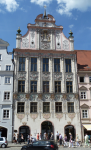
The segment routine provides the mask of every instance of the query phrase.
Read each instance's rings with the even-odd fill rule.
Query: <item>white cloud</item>
[[[53,1],[51,0],[30,0],[31,3],[34,3],[38,5],[42,6],[46,4],[49,4]]]
[[[82,12],[84,12],[88,10],[90,7],[91,9],[91,0],[57,0],[57,2],[59,6],[57,10],[57,13],[58,11],[61,15],[65,14],[69,16],[73,15],[72,14],[72,10],[78,10]]]
[[[74,27],[74,25],[72,24],[70,25],[69,26],[70,29]]]
[[[87,29],[91,30],[91,27],[87,27]]]
[[[19,4],[15,1],[17,0],[0,0],[0,4],[2,4],[6,6],[6,10],[10,12],[14,11],[18,8]]]

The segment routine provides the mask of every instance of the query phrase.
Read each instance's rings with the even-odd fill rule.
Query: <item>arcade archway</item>
[[[0,125],[0,137],[6,137],[7,139],[7,128],[1,127]]]
[[[74,139],[75,139],[75,135],[76,135],[75,129],[73,125],[69,125],[65,126],[64,130],[67,137],[68,142],[70,138],[69,133],[71,133],[73,138]]]
[[[54,127],[50,121],[45,121],[41,123],[41,130],[42,138],[43,140],[43,136],[46,131],[46,135],[49,136],[49,140],[51,136],[51,132],[54,133]]]
[[[19,138],[21,138],[21,134],[23,134],[24,140],[27,141],[28,135],[29,133],[30,135],[30,130],[28,126],[21,126],[19,129]]]

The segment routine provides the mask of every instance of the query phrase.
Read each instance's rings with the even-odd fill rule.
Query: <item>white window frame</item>
[[[79,82],[81,83],[85,83],[85,77],[83,76],[79,76]],[[84,78],[84,82],[80,82],[80,77],[83,77]]]
[[[6,120],[10,119],[10,109],[5,109],[4,107],[3,111],[2,115],[3,113],[2,118],[3,120],[8,119]],[[4,116],[4,110],[9,110],[9,118],[4,118],[3,114]]]
[[[6,72],[7,71],[11,71],[12,69],[12,68],[11,64],[6,64],[5,67]],[[6,70],[6,67],[9,66],[11,67],[10,70]]]
[[[90,118],[88,116],[88,109],[82,109],[82,119]],[[87,117],[83,117],[83,110],[86,111],[87,111]]]
[[[3,98],[4,101],[10,101],[11,97],[11,92],[9,91],[4,91],[4,94],[5,96],[5,92],[9,92],[10,94],[9,99],[5,99]]]
[[[10,83],[6,83],[5,81],[5,84],[11,84],[11,77],[9,76],[5,76],[5,80],[6,78],[10,78]]]
[[[87,99],[87,92],[85,91],[80,91],[80,99],[84,99],[82,100]],[[81,92],[85,92],[86,96],[86,98],[81,98]]]
[[[0,62],[2,59],[2,54],[0,54],[1,58],[0,57]]]

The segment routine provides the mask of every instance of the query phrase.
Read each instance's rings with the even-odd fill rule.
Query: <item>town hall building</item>
[[[78,94],[77,73],[77,53],[74,49],[74,37],[71,35],[73,34],[70,30],[70,34],[69,38],[65,37],[63,30],[63,26],[56,26],[54,17],[50,15],[46,15],[46,10],[44,14],[39,14],[35,20],[35,24],[27,24],[28,32],[23,36],[20,34],[21,30],[19,29],[17,30],[18,34],[16,36],[16,47],[13,51],[14,55],[14,62],[15,66],[14,75],[14,95],[13,93],[14,101],[14,131],[20,135],[22,133],[27,141],[27,135],[30,134],[35,138],[37,133],[41,133],[43,139],[43,135],[46,131],[46,134],[53,132],[55,139],[57,130],[63,137],[65,133],[69,138],[69,133],[72,133],[74,140],[78,133],[80,141],[81,139],[81,129],[80,114]]]

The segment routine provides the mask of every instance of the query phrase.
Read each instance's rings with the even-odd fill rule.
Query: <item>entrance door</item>
[[[3,127],[0,127],[0,137],[6,137],[7,139],[7,129]]]
[[[48,137],[49,140],[51,136],[51,132],[53,132],[53,127],[52,123],[48,121],[44,121],[41,125],[41,127],[42,139],[43,139],[44,134],[46,131],[46,134]]]
[[[28,134],[30,134],[30,130],[28,126],[21,126],[19,129],[19,136],[20,138],[22,133],[25,140],[26,142],[27,140]]]
[[[75,131],[74,126],[70,125],[67,125],[65,128],[65,133],[67,137],[68,142],[70,138],[69,133],[71,133],[74,140],[75,138]]]

